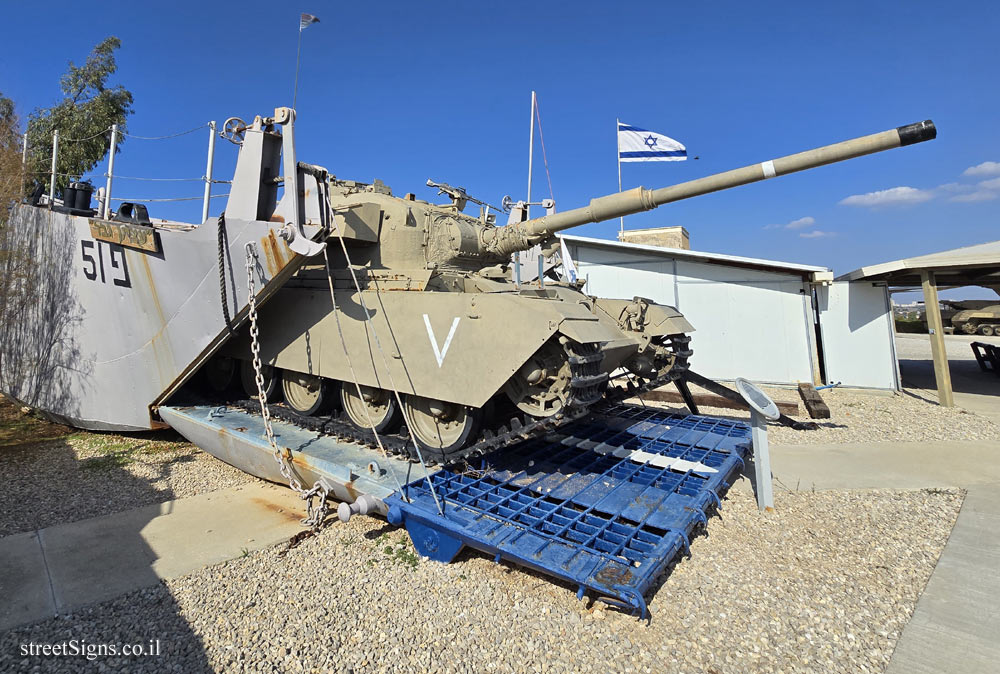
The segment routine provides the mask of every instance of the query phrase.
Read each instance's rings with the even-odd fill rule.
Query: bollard
[[[775,421],[781,416],[776,405],[763,391],[745,379],[738,377],[735,381],[736,389],[750,408],[751,418],[753,451],[755,471],[756,495],[758,506],[761,511],[773,511],[774,507],[772,482],[767,435],[767,420]]]

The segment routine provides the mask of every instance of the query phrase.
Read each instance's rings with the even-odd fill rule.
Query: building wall
[[[619,241],[637,244],[652,245],[662,247],[689,250],[690,246],[689,234],[685,228],[681,226],[627,230],[618,234]]]
[[[800,275],[778,271],[753,270],[724,265],[670,258],[659,255],[573,243],[570,247],[578,266],[579,277],[587,280],[586,292],[602,297],[625,299],[640,296],[678,308],[697,330],[692,335],[693,356],[692,369],[713,379],[731,380],[740,376],[759,382],[788,384],[813,380],[814,329],[811,313],[811,298],[809,286]]]

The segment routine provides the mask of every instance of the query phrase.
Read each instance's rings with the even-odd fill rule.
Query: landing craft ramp
[[[393,457],[379,457],[371,449],[337,440],[282,420],[272,421],[279,447],[292,450],[291,464],[304,483],[323,479],[337,498],[352,502],[365,493],[375,498],[376,511],[407,530],[419,554],[449,563],[466,544],[499,560],[509,560],[574,584],[581,596],[587,591],[647,616],[646,597],[667,565],[688,547],[691,536],[735,479],[751,450],[750,427],[739,422],[624,404],[600,405],[593,414],[545,436],[526,440],[489,454],[472,467],[428,469]],[[230,407],[160,407],[161,417],[186,437],[219,458],[266,479],[283,482],[265,436],[260,416]]]

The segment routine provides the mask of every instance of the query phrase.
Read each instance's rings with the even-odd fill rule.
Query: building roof
[[[921,285],[921,271],[934,271],[937,286],[992,285],[1000,284],[1000,240],[987,243],[877,264],[863,267],[838,277],[838,280],[869,280],[886,281],[889,285],[906,286]]]
[[[620,250],[649,253],[669,258],[684,259],[708,263],[774,271],[783,271],[807,277],[813,281],[832,280],[832,270],[827,267],[784,262],[714,253],[625,242],[563,234],[561,237],[569,243],[590,245]]]

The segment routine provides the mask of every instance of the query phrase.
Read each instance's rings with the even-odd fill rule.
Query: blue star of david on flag
[[[687,154],[685,146],[677,141],[664,135],[619,122],[618,127],[618,139],[619,161],[624,162],[651,161],[682,161],[687,159]]]

